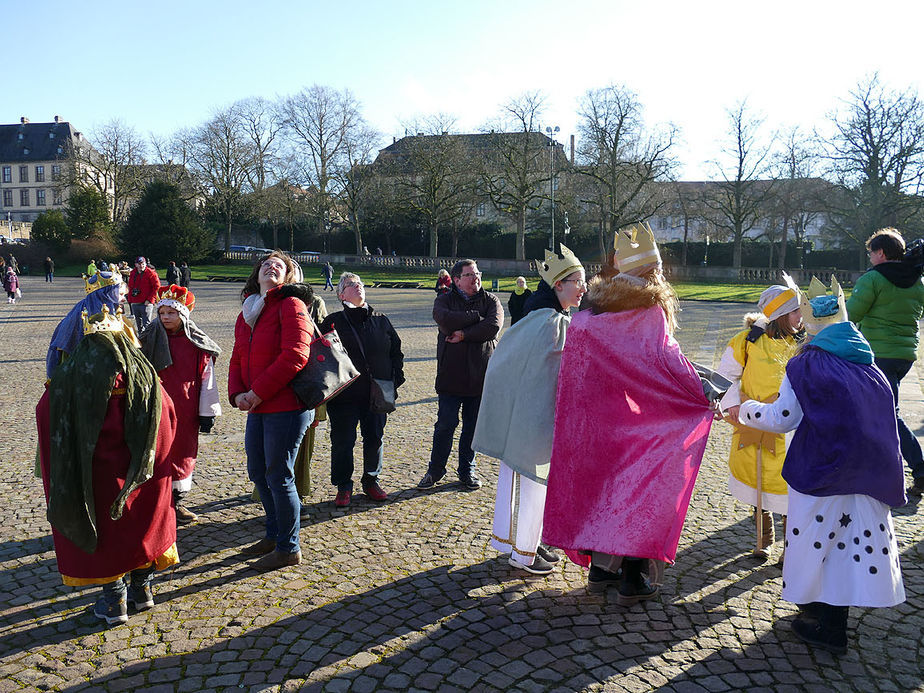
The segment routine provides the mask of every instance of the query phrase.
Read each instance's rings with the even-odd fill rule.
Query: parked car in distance
[[[251,246],[239,245],[230,245],[230,252],[251,252],[259,250]]]

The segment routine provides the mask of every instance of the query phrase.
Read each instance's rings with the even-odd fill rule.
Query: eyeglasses
[[[364,288],[364,284],[361,282],[353,282],[355,283],[350,283],[344,284],[343,288],[344,290],[350,288]]]
[[[575,283],[577,288],[584,288],[587,286],[587,282],[583,279],[562,279],[561,282],[571,282]]]
[[[479,278],[482,276],[482,272],[478,271],[477,272],[465,273],[460,275],[462,279],[463,278],[474,277]]]

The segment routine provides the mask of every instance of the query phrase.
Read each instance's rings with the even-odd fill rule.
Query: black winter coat
[[[433,317],[439,328],[437,351],[437,373],[435,387],[438,394],[481,397],[487,364],[496,346],[498,334],[503,324],[504,314],[500,300],[494,295],[482,289],[469,301],[457,291],[453,290],[437,297],[434,302]],[[457,343],[448,343],[445,338],[460,329],[464,334],[464,339]]]
[[[370,377],[394,380],[396,391],[405,381],[401,340],[387,316],[376,311],[368,304],[363,308],[345,308],[326,317],[320,327],[323,334],[335,328],[354,365],[361,375],[348,387],[331,400],[332,404],[351,404],[368,407],[370,400]],[[363,341],[361,350],[356,338],[357,333]]]

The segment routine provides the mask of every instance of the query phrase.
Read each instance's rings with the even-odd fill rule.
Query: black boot
[[[835,606],[819,602],[814,602],[817,621],[799,617],[792,622],[792,628],[797,637],[810,645],[824,649],[836,654],[844,654],[847,650],[847,621],[849,606]]]
[[[642,601],[651,599],[657,596],[659,588],[651,585],[647,577],[642,574],[642,567],[643,559],[625,557],[622,564],[622,577],[618,589],[617,603],[622,606],[630,606]]]

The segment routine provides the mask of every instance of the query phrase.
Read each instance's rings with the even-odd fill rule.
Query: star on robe
[[[840,519],[839,522],[842,527],[847,527],[852,520],[849,514],[844,513]]]

